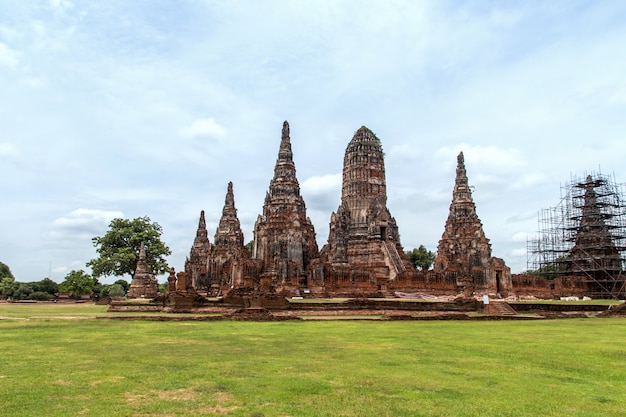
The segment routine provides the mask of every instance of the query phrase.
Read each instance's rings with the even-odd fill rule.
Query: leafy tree
[[[65,292],[70,292],[76,296],[80,296],[90,294],[98,281],[90,275],[85,273],[83,270],[73,270],[67,274],[64,281],[59,286],[60,291]]]
[[[0,263],[0,280],[1,282],[3,278],[10,278],[14,281],[15,279],[9,267],[5,264],[1,262]]]
[[[46,301],[50,300],[54,297],[53,295],[47,292],[37,291],[31,293],[28,297],[29,300]]]
[[[251,240],[245,245],[247,250],[248,250],[251,257],[252,257],[253,253],[254,244],[254,240]]]
[[[33,282],[32,285],[33,291],[47,293],[53,295],[59,291],[59,287],[58,284],[49,278],[45,278],[42,280],[37,282]]]
[[[30,295],[34,292],[30,283],[16,283],[18,284],[17,288],[13,291],[12,297],[15,299],[20,300],[24,300],[28,299]]]
[[[0,280],[0,295],[7,297],[9,297],[13,295],[14,291],[18,288],[19,284],[15,282],[14,278],[12,277],[7,276],[1,279]]]
[[[127,293],[130,286],[130,285],[127,281],[123,279],[119,279],[114,282],[114,284],[116,284],[120,285],[123,289],[124,293],[123,295],[125,295]]]
[[[125,292],[123,287],[119,284],[113,284],[109,286],[109,296],[114,297],[121,297],[125,296],[126,292]]]
[[[431,251],[427,250],[424,245],[420,245],[419,248],[408,251],[406,253],[409,259],[416,269],[421,270],[428,270],[432,265],[437,255]]]
[[[146,253],[146,262],[153,273],[160,274],[168,272],[169,268],[164,257],[171,254],[171,250],[161,241],[162,228],[158,223],[150,221],[149,217],[144,216],[131,220],[120,218],[113,219],[109,225],[109,229],[103,237],[97,236],[92,239],[93,244],[99,257],[91,260],[86,264],[92,268],[93,275],[97,277],[110,275],[121,276],[125,274],[134,275],[141,243],[143,242]]]

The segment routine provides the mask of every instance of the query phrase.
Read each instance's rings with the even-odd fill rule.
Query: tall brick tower
[[[373,279],[394,279],[397,275],[413,269],[401,246],[397,225],[386,205],[387,201],[384,158],[381,142],[371,130],[364,126],[357,130],[346,149],[344,158],[342,188],[342,201],[337,211],[331,214],[329,237],[324,254],[334,267],[347,267],[371,273]]]
[[[501,259],[492,257],[490,240],[485,236],[482,224],[476,212],[476,208],[468,181],[463,152],[457,156],[456,176],[452,199],[443,234],[438,244],[437,255],[434,264],[434,272],[453,274],[457,280],[457,285],[468,292],[474,291],[500,293],[510,288],[510,268],[506,267]]]
[[[208,270],[209,282],[219,285],[225,289],[229,288],[233,285],[241,285],[243,282],[242,270],[244,261],[249,258],[249,253],[244,244],[244,237],[237,214],[234,201],[233,184],[229,181],[222,214],[214,238],[214,246],[208,260]]]
[[[254,244],[252,257],[263,261],[263,270],[262,279],[271,280],[273,286],[278,289],[282,286],[289,286],[298,287],[306,284],[306,271],[311,260],[319,256],[313,224],[307,216],[305,203],[301,195],[291,148],[289,123],[285,121],[283,125],[281,141],[274,171],[274,176],[270,182],[269,189],[266,195],[262,214],[258,216],[254,229]]]
[[[209,255],[212,249],[212,246],[208,238],[208,234],[206,226],[205,215],[204,209],[201,211],[195,238],[189,256],[186,260],[185,264],[184,271],[188,276],[193,287],[198,288],[206,285],[207,261]]]

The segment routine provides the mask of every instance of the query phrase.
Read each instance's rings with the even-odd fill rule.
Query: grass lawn
[[[0,416],[17,416],[265,416],[624,416],[626,405],[626,319],[586,319],[473,322],[469,321],[401,322],[350,321],[286,322],[155,322],[90,319],[104,311],[107,306],[73,305],[62,315],[53,306],[43,312],[34,305],[0,305],[0,316],[19,318],[0,320]]]

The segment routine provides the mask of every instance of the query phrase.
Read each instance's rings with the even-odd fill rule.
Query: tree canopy
[[[113,219],[109,225],[109,229],[103,237],[97,236],[92,239],[93,244],[99,256],[87,262],[87,266],[92,267],[92,272],[95,277],[112,275],[119,276],[127,274],[134,276],[141,243],[143,242],[146,254],[146,261],[152,273],[159,274],[169,272],[169,268],[164,257],[170,255],[172,251],[161,241],[162,227],[157,223],[151,221],[149,217],[145,216],[130,220],[121,218]]]
[[[14,277],[9,267],[5,264],[1,262],[0,263],[0,281],[4,278],[10,278],[14,281]]]
[[[95,278],[81,270],[71,270],[66,276],[63,282],[59,286],[59,290],[63,292],[69,292],[76,296],[80,296],[90,294],[98,282]]]
[[[406,253],[409,259],[416,269],[421,270],[428,270],[432,265],[436,257],[436,254],[428,250],[424,245],[420,245],[419,248],[415,248],[410,251],[407,251]]]

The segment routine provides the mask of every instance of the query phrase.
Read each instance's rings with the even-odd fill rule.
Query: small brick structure
[[[154,274],[150,273],[146,260],[146,254],[144,244],[142,241],[140,248],[137,265],[127,294],[127,298],[146,298],[151,299],[156,297],[158,293],[158,283]]]

